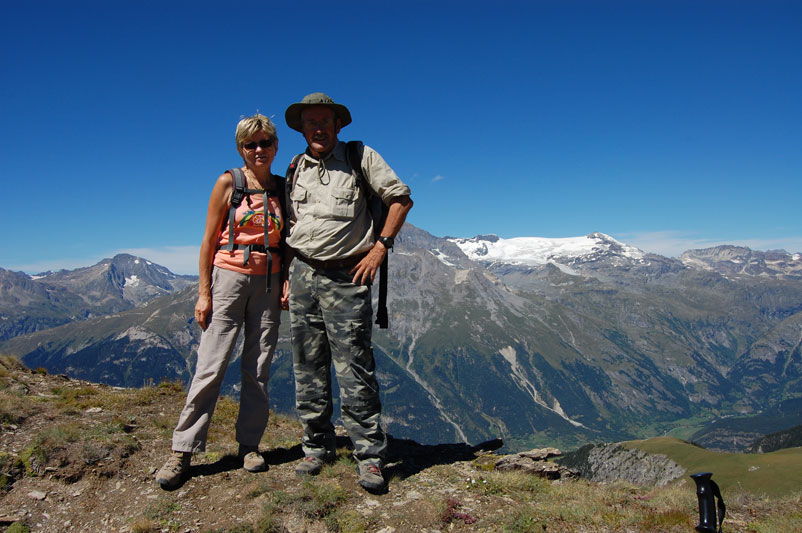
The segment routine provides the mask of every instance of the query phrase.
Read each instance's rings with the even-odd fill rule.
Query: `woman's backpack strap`
[[[230,251],[234,250],[234,228],[236,215],[236,211],[244,198],[246,181],[244,174],[240,168],[232,168],[226,172],[232,175],[233,181],[233,189],[230,201],[228,223],[229,235],[228,242],[225,249]]]

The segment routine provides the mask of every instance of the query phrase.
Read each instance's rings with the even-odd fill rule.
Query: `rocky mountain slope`
[[[390,330],[376,330],[374,341],[387,425],[394,435],[427,443],[448,441],[477,442],[501,436],[510,451],[547,443],[567,447],[675,432],[688,437],[716,416],[757,415],[788,399],[801,396],[799,356],[802,283],[791,274],[800,260],[788,255],[782,275],[718,272],[714,267],[725,260],[709,260],[710,269],[638,251],[600,233],[552,244],[516,242],[514,246],[494,236],[463,240],[439,238],[407,224],[390,259]],[[129,310],[10,339],[0,349],[24,358],[27,365],[117,385],[140,386],[149,380],[176,379],[185,383],[190,377],[199,330],[192,322],[193,289],[186,289]],[[291,413],[293,392],[287,331],[284,323],[273,369],[271,397],[277,410]],[[226,381],[227,390],[236,393],[237,373],[235,362]],[[714,251],[694,256],[716,257]],[[769,433],[788,426],[767,428]]]
[[[70,271],[48,272],[33,276],[0,268],[0,340],[76,321],[130,309],[140,305],[157,296],[172,293],[196,282],[196,277],[175,275],[165,268],[149,261],[126,254],[121,254],[110,259],[106,259],[95,265]]]

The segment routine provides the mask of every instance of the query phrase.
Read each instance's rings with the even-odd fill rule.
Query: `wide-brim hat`
[[[343,127],[351,123],[352,119],[349,110],[343,105],[335,103],[331,97],[321,92],[317,92],[305,96],[301,102],[295,103],[289,106],[285,112],[285,119],[288,126],[297,131],[302,132],[302,125],[301,114],[304,109],[313,106],[324,106],[333,110],[336,118],[340,120],[340,126]]]

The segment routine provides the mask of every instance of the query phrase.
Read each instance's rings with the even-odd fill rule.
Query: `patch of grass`
[[[7,355],[0,355],[0,376],[4,377],[8,375],[13,371],[26,371],[27,367],[16,357]]]
[[[751,454],[714,452],[677,439],[662,437],[625,443],[626,447],[639,449],[649,453],[657,453],[664,454],[685,468],[688,474],[696,472],[714,472],[713,478],[720,487],[726,501],[728,492],[744,491],[757,495],[765,495],[775,497],[796,493],[802,489],[802,448],[790,448],[764,454]]]
[[[549,490],[550,486],[548,481],[534,475],[518,471],[503,472],[499,471],[485,472],[481,476],[466,478],[465,489],[478,490],[487,495],[505,495],[521,499],[529,498],[533,494]]]
[[[283,491],[277,491],[270,494],[270,497],[263,507],[262,512],[253,527],[253,531],[257,533],[285,533],[287,530],[282,524],[279,518],[281,510],[286,508],[287,504],[292,501],[292,497]]]
[[[21,522],[15,522],[9,526],[5,533],[30,533],[31,529],[25,524]]]
[[[344,476],[352,474],[356,472],[356,464],[350,455],[341,453],[333,463],[324,466],[319,477],[322,479],[340,479]]]
[[[16,480],[20,478],[25,470],[25,466],[23,462],[18,456],[4,452],[0,452],[0,494],[6,492]]]
[[[13,425],[19,425],[32,414],[32,406],[30,401],[24,396],[12,393],[4,393],[2,396],[2,402],[0,402],[0,426]]]
[[[268,493],[272,488],[270,484],[266,481],[262,480],[257,483],[254,488],[250,489],[247,493],[246,496],[253,499],[257,498],[262,495]]]
[[[56,402],[59,408],[66,412],[79,412],[91,407],[101,407],[102,402],[98,401],[95,397],[98,393],[98,388],[91,386],[80,386],[78,387],[55,387],[51,388],[51,393],[57,397]]]
[[[428,469],[433,475],[433,477],[446,482],[454,484],[458,484],[460,481],[464,481],[461,474],[454,468],[448,465],[435,465]]]
[[[42,449],[36,445],[30,445],[20,452],[19,458],[25,469],[25,474],[34,476],[43,472],[47,462],[47,457]]]
[[[511,514],[502,521],[500,530],[504,533],[532,533],[545,531],[544,526],[535,516],[536,511],[529,506],[519,506],[514,509]]]
[[[342,533],[365,533],[372,531],[370,522],[356,511],[342,508],[338,508],[324,521],[331,531],[336,531]]]
[[[178,526],[171,519],[171,515],[182,508],[178,503],[167,498],[163,498],[148,505],[143,514],[145,520],[157,524],[161,529],[166,528],[172,528]]]
[[[213,415],[211,421],[209,431],[209,441],[213,441],[219,444],[227,442],[233,442],[234,438],[234,429],[239,410],[239,405],[233,398],[226,396],[221,396],[218,401]]]
[[[271,411],[267,429],[262,439],[261,443],[265,448],[274,449],[282,448],[287,449],[291,448],[299,443],[302,433],[302,428],[300,423],[297,419]]]
[[[161,525],[156,521],[151,519],[145,518],[137,518],[131,525],[131,529],[132,533],[157,533],[161,531]]]
[[[328,480],[312,480],[303,482],[300,497],[299,507],[301,511],[306,517],[314,519],[324,519],[336,509],[346,498],[345,490],[336,482]]]
[[[642,531],[662,531],[673,528],[677,530],[683,530],[690,531],[696,524],[685,510],[674,509],[651,514],[647,514],[641,524]]]

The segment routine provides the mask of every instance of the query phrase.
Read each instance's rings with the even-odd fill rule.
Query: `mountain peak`
[[[729,245],[721,245],[715,247],[689,250],[680,255],[680,261],[687,266],[700,269],[718,272],[727,275],[742,275],[768,277],[784,277],[797,278],[802,277],[802,254],[791,254],[783,250],[763,251],[752,250],[748,247]]]

